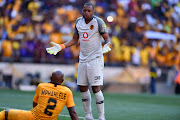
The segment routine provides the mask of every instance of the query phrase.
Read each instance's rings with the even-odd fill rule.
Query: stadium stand
[[[89,0],[91,2],[95,5],[96,15],[100,16],[107,23],[110,36],[112,40],[112,51],[104,56],[105,58],[105,64],[111,66],[120,66],[125,67],[128,65],[148,67],[150,66],[151,62],[156,61],[157,67],[161,69],[161,73],[160,80],[167,81],[167,85],[171,85],[176,71],[179,71],[180,57],[180,2],[176,0],[108,0],[104,1],[100,0]],[[45,48],[50,46],[50,40],[60,44],[71,39],[76,18],[81,16],[81,7],[87,0],[82,1],[80,0],[25,0],[4,0],[0,2],[0,62],[41,63],[73,64],[78,61],[79,49],[79,44],[70,48],[68,48],[61,52],[56,56],[51,56],[46,53]],[[113,22],[108,22],[107,17],[112,15],[113,19]]]

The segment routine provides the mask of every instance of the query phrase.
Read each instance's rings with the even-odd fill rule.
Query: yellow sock
[[[4,110],[0,112],[0,120],[5,120],[5,110]]]

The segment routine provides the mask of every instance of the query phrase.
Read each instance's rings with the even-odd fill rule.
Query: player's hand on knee
[[[60,51],[64,49],[65,47],[65,45],[63,44],[59,44],[61,45],[54,43],[56,42],[50,42],[51,45],[53,45],[53,47],[46,48],[47,53],[55,55]]]
[[[111,43],[109,42],[107,43],[103,46],[103,51],[102,49],[103,54],[107,53],[107,52],[111,51],[111,48],[109,47]]]

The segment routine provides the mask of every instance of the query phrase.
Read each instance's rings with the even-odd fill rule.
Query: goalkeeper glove
[[[109,42],[107,43],[103,46],[103,50],[102,51],[104,55],[106,53],[112,50],[111,49],[109,46],[111,43]]]
[[[50,42],[51,46],[52,44],[53,46],[54,47],[46,48],[47,53],[55,55],[60,51],[64,49],[65,47],[65,45],[64,44],[60,44],[60,45],[53,42]]]

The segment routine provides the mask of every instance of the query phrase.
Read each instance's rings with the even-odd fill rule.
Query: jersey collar
[[[57,83],[50,81],[52,82],[48,82],[54,84],[55,88],[57,85],[61,85]]]

